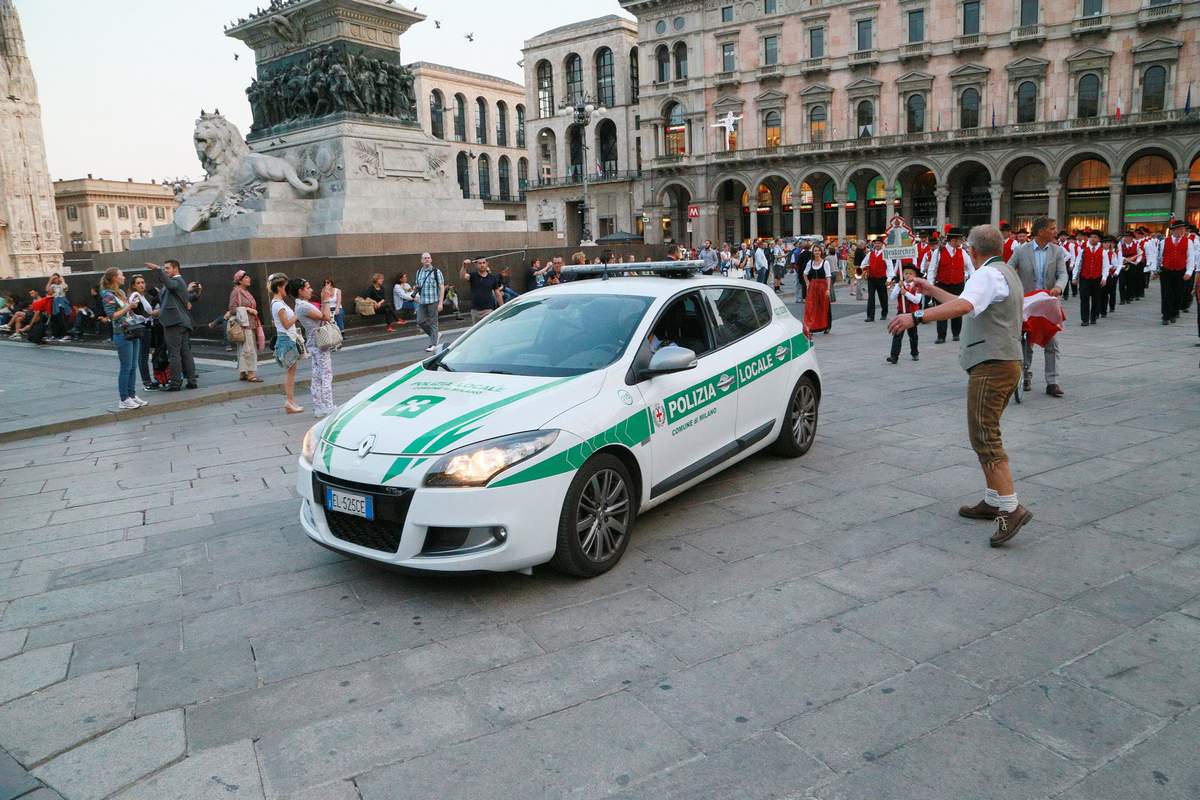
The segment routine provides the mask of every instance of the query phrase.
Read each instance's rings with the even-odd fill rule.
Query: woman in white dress
[[[332,352],[320,349],[317,344],[316,333],[320,326],[333,318],[325,303],[318,305],[312,303],[313,290],[309,282],[302,278],[292,278],[287,285],[288,294],[293,298],[293,308],[296,320],[304,331],[307,350],[311,358],[311,381],[310,388],[314,413],[320,419],[336,410],[333,398],[332,383],[333,379],[332,364]]]

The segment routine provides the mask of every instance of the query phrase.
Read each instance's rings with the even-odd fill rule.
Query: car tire
[[[583,577],[594,577],[608,571],[618,562],[626,549],[636,521],[638,499],[635,495],[635,485],[625,464],[613,455],[603,453],[592,457],[580,468],[567,491],[560,517],[556,550],[550,565],[562,572]]]
[[[819,410],[819,394],[815,383],[810,376],[804,375],[797,382],[789,398],[781,430],[777,438],[770,447],[772,452],[783,457],[794,458],[804,455],[811,447],[816,435]]]

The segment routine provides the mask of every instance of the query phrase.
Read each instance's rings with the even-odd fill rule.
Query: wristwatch
[[[912,317],[915,323],[919,325],[924,323],[924,312],[923,308],[913,312]]]

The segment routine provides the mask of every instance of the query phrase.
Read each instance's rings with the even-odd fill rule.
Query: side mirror
[[[648,366],[642,372],[643,377],[679,372],[693,369],[698,365],[696,353],[690,349],[675,345],[665,345],[651,356]]]

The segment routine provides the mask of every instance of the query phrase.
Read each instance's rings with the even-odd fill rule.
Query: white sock
[[[984,501],[989,505],[993,507],[998,507],[1000,504],[1000,498],[997,492],[991,488],[987,488],[985,491]]]
[[[997,495],[997,504],[1001,511],[1008,513],[1015,511],[1018,506],[1018,502],[1017,495],[1015,494],[1004,496]]]

